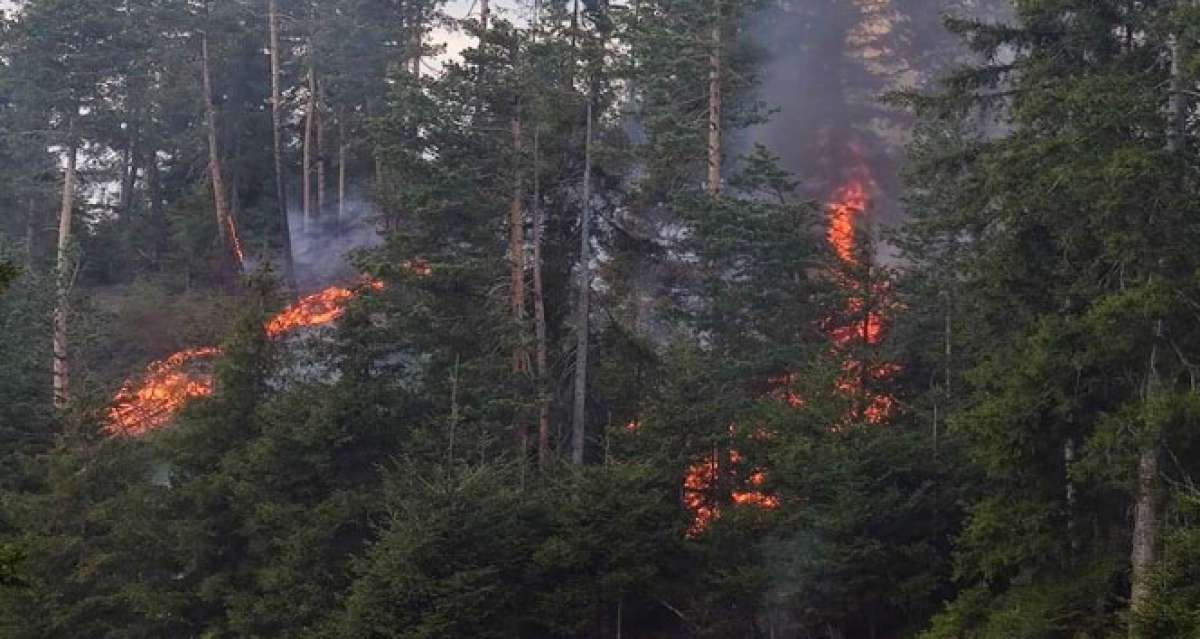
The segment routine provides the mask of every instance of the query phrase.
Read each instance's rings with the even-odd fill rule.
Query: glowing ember
[[[188,370],[189,366],[199,361],[208,360],[220,354],[219,348],[205,347],[182,351],[148,366],[142,380],[136,384],[129,379],[117,393],[112,406],[108,412],[108,422],[104,430],[109,435],[135,437],[159,428],[168,422],[186,401],[191,399],[211,395],[213,390],[212,375]]]
[[[201,371],[199,364],[220,354],[220,349],[213,347],[202,347],[182,351],[162,360],[152,363],[138,380],[127,380],[114,398],[104,430],[108,435],[136,437],[158,429],[167,424],[188,400],[211,395],[213,391],[213,380],[211,374]],[[341,317],[349,300],[355,295],[356,291],[339,287],[332,287],[302,298],[269,320],[264,328],[269,337],[275,338],[297,329],[325,325]],[[370,281],[363,286],[376,290],[382,289],[382,282]]]

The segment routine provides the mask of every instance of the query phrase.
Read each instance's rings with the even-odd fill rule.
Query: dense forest
[[[168,637],[961,639],[1200,637],[1200,38],[1200,3],[1187,0],[545,0],[447,5],[444,0],[24,0],[0,5],[0,638]]]

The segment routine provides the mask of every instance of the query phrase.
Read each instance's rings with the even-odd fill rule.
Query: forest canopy
[[[1190,0],[685,0],[454,2],[439,0],[26,0],[0,6],[0,637],[20,639],[121,637],[962,638],[1195,637],[1200,631],[1200,211],[1200,6]]]

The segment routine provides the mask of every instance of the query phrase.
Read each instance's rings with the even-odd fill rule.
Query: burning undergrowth
[[[114,397],[108,412],[104,431],[111,436],[138,437],[161,428],[169,423],[183,406],[190,400],[211,395],[215,389],[211,361],[222,353],[219,347],[199,347],[181,351],[149,365],[143,373],[127,380]],[[357,295],[366,290],[380,290],[383,285],[379,281],[368,280],[352,288],[332,286],[303,297],[269,319],[263,328],[270,339],[279,339],[302,330],[329,325],[342,316],[348,303]]]

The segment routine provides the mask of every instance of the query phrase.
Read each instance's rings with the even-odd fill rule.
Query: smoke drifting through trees
[[[291,242],[297,284],[299,291],[308,291],[333,283],[345,281],[358,275],[348,259],[353,250],[377,247],[382,240],[377,227],[377,219],[372,205],[359,196],[346,197],[344,208],[344,217],[340,219],[330,215],[312,220],[305,227],[303,210],[296,208],[289,215]]]
[[[753,21],[749,36],[763,51],[761,100],[779,111],[747,135],[749,143],[763,143],[780,157],[782,164],[802,180],[807,194],[820,202],[864,162],[875,180],[873,219],[887,223],[899,221],[897,198],[901,188],[898,172],[912,121],[909,115],[880,101],[888,92],[929,86],[961,59],[965,52],[943,26],[946,15],[994,20],[1007,17],[1007,3],[996,0],[791,0],[766,8]]]

